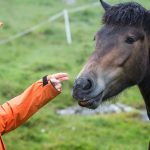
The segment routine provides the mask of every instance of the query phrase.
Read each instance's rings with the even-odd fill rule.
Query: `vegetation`
[[[143,150],[147,149],[148,142],[150,139],[150,128],[149,123],[143,122],[140,120],[137,113],[113,115],[78,116],[67,116],[63,117],[56,114],[56,110],[60,108],[64,108],[68,106],[76,104],[71,97],[71,91],[74,79],[92,52],[94,47],[94,43],[93,39],[94,35],[101,25],[100,21],[103,13],[102,8],[95,7],[87,10],[71,14],[70,16],[73,38],[73,45],[67,45],[66,43],[63,18],[61,18],[57,21],[45,24],[43,27],[25,36],[5,45],[0,45],[0,92],[1,104],[19,94],[31,84],[46,74],[62,71],[68,72],[70,75],[70,81],[64,84],[63,93],[45,107],[25,124],[13,132],[5,135],[4,139],[8,150],[10,149],[17,150],[42,150],[40,149],[49,150],[102,150]],[[68,9],[95,2],[92,0],[77,0],[76,4],[72,6],[66,5],[63,1],[41,0],[15,0],[11,1],[1,0],[0,3],[0,18],[5,24],[3,30],[0,30],[0,39],[4,39],[38,23],[61,11],[65,8],[70,8]],[[118,98],[119,101],[137,108],[144,108],[144,103],[136,86],[121,94]],[[150,8],[150,4],[147,0],[140,1],[145,7]],[[119,2],[123,2],[118,0],[114,1],[112,0],[112,4]]]

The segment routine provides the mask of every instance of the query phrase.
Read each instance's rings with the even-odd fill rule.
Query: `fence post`
[[[71,30],[70,25],[68,12],[65,8],[64,12],[64,16],[65,26],[66,33],[67,43],[69,44],[73,43],[72,42]]]

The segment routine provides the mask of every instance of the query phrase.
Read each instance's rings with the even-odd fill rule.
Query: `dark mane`
[[[115,6],[113,6],[107,10],[103,17],[103,23],[109,25],[116,25],[127,26],[125,25],[132,26],[140,26],[144,25],[144,20],[146,13],[147,10],[139,4],[134,2],[127,2],[129,3],[125,3],[119,4]]]

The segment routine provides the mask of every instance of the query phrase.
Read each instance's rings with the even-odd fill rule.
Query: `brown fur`
[[[80,73],[75,83],[73,93],[74,97],[79,100],[79,105],[90,108],[95,108],[102,102],[116,95],[125,89],[134,85],[138,85],[144,98],[149,118],[150,118],[150,33],[148,28],[150,27],[150,13],[144,8],[140,5],[136,3],[124,3],[115,6],[111,6],[107,3],[105,10],[106,10],[105,14],[103,18],[104,25],[100,31],[98,31],[95,37],[96,43],[95,50],[89,59],[87,63]],[[103,3],[103,7],[105,7],[105,3]]]

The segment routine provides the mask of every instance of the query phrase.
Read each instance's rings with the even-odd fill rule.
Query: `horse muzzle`
[[[79,105],[83,107],[87,107],[88,108],[93,109],[97,108],[102,101],[103,94],[103,90],[102,89],[98,90],[94,90],[98,87],[97,86],[95,82],[92,78],[82,77],[81,79],[81,77],[77,79],[74,84],[73,91],[73,98],[77,100]]]

